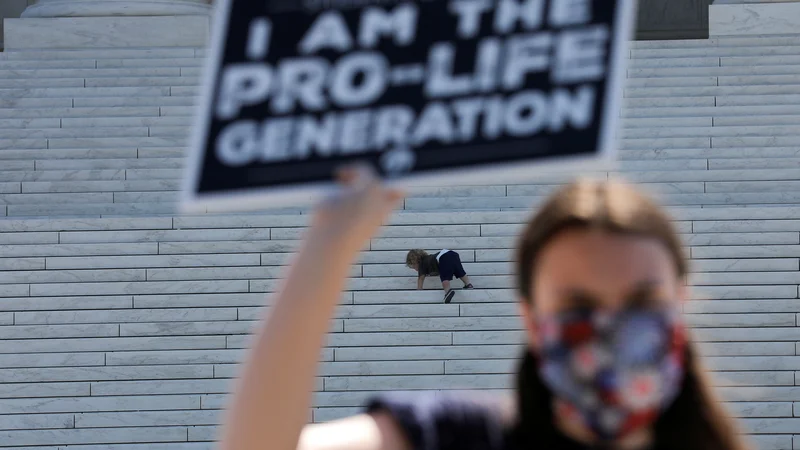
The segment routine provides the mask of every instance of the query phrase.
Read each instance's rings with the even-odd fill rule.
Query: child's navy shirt
[[[439,265],[435,255],[425,255],[421,260],[419,266],[419,275],[424,276],[439,275]]]

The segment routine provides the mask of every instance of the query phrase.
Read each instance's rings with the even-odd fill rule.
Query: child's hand
[[[399,190],[386,188],[378,179],[371,168],[362,166],[344,169],[338,175],[341,191],[321,203],[316,210],[309,234],[310,240],[316,244],[334,248],[338,252],[343,252],[347,255],[356,254],[364,248],[365,243],[375,235],[403,195]]]

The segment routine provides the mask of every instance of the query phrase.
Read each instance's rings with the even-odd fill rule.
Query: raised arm
[[[303,433],[302,450],[335,450],[349,448],[355,450],[393,450],[403,448],[388,446],[386,437],[398,432],[389,419],[381,416],[361,416],[331,424],[310,427],[303,432],[311,402],[319,355],[332,317],[345,284],[349,268],[370,238],[375,234],[401,196],[398,192],[384,188],[367,169],[349,169],[340,175],[344,188],[342,194],[322,204],[316,212],[302,248],[295,259],[267,319],[261,324],[246,360],[222,428],[221,445],[222,450],[295,450]]]

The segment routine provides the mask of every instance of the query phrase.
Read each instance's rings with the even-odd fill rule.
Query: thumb
[[[406,194],[402,190],[398,189],[388,189],[385,196],[386,197],[386,201],[392,204],[395,204],[404,198]]]
[[[381,202],[381,208],[384,217],[390,215],[394,211],[405,196],[404,192],[397,189],[387,189],[382,196],[383,198]]]

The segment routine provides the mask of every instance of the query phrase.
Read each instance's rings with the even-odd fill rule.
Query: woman
[[[527,338],[527,348],[521,360],[514,409],[506,408],[502,402],[451,394],[387,395],[371,402],[365,414],[325,424],[306,425],[319,352],[351,264],[402,195],[381,185],[365,170],[347,170],[341,177],[346,189],[337,200],[318,209],[303,247],[297,256],[264,328],[259,332],[224,425],[222,445],[223,450],[417,450],[585,449],[589,448],[735,450],[747,448],[708,386],[692,343],[687,339],[678,312],[687,295],[685,284],[687,267],[678,238],[668,219],[657,206],[627,186],[610,183],[578,183],[560,190],[543,206],[522,233],[517,256],[519,307]],[[307,283],[308,273],[318,274],[315,283]]]

